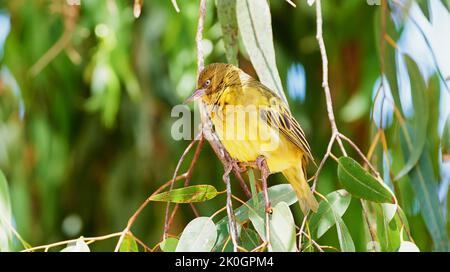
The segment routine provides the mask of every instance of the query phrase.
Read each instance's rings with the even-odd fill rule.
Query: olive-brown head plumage
[[[201,99],[205,102],[211,101],[213,96],[214,97],[218,95],[227,87],[235,84],[239,84],[240,78],[240,69],[231,64],[219,63],[212,63],[214,64],[207,65],[201,72],[198,78],[196,91],[186,100],[188,102],[196,100]]]

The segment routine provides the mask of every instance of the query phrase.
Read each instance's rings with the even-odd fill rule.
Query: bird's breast
[[[225,106],[217,107],[211,114],[212,121],[214,125],[216,133],[225,148],[233,158],[241,162],[253,162],[261,155],[265,157],[269,168],[272,173],[282,171],[300,162],[301,156],[299,150],[278,131],[267,125],[265,121],[260,118],[258,106],[245,106],[227,105]]]

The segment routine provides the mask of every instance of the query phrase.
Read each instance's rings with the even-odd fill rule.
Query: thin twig
[[[30,69],[29,72],[32,77],[36,76],[41,71],[54,59],[66,48],[69,46],[71,39],[76,27],[76,23],[78,16],[79,11],[79,7],[75,6],[63,5],[62,8],[62,14],[64,17],[64,30],[61,36],[46,52]]]
[[[325,94],[328,115],[333,135],[337,135],[336,139],[344,156],[347,156],[347,154],[341,140],[338,135],[339,133],[335,120],[331,96],[331,93],[328,81],[328,59],[325,45],[323,37],[323,32],[322,27],[323,23],[322,14],[321,4],[321,0],[315,0],[316,7],[317,25],[317,33],[316,38],[318,41],[319,46],[322,59],[323,79],[322,86],[324,90]]]
[[[79,240],[80,239],[86,242],[87,243],[91,243],[95,241],[105,240],[108,239],[119,236],[123,233],[122,232],[118,232],[116,233],[111,234],[95,237],[81,237],[79,238],[62,241],[46,245],[39,246],[23,250],[20,252],[30,252],[42,249],[48,251],[49,248],[60,246],[75,242]]]
[[[302,236],[304,232],[305,231],[303,231],[306,225],[306,222],[310,213],[308,212],[304,217],[302,221],[302,222],[299,233],[298,244],[299,245],[298,248],[298,252],[301,252],[302,246]]]
[[[319,245],[316,241],[311,238],[311,236],[307,234],[307,233],[303,231],[303,233],[311,242],[311,244],[315,246],[320,252],[324,252],[325,251],[321,248],[323,247]]]
[[[201,152],[203,146],[204,140],[203,134],[200,132],[196,138],[197,139],[198,137],[198,144],[194,154],[194,156],[186,173],[186,179],[185,177],[184,187],[188,186],[193,173],[194,168],[197,161]],[[179,206],[178,202],[175,206],[169,219],[165,225],[165,231],[162,239],[166,238],[167,232],[168,232],[179,207]],[[193,203],[189,203],[190,206],[195,216],[198,217],[200,216],[198,212]]]
[[[312,187],[312,191],[314,192],[316,188],[318,177],[326,161],[330,155],[331,153],[332,147],[337,136],[336,134],[333,134],[330,140],[325,154],[319,165],[317,170],[314,176],[314,179]]]
[[[339,136],[342,139],[346,141],[350,144],[360,156],[376,176],[379,178],[381,177],[379,173],[366,157],[364,154],[354,142],[344,135],[340,133]]]
[[[130,231],[129,234],[137,243],[141,245],[144,249],[145,250],[148,252],[152,252],[152,249],[150,248],[142,241],[137,237]]]
[[[178,175],[175,179],[170,180],[164,184],[160,187],[147,198],[129,219],[126,227],[121,233],[121,235],[115,249],[115,252],[118,252],[125,236],[130,230],[132,226],[145,207],[146,207],[151,200],[152,197],[160,192],[164,189],[169,186],[174,182],[183,179],[185,179],[186,175],[187,174],[183,174],[179,176]]]
[[[226,168],[224,175],[223,173],[223,180],[226,185],[227,200],[226,201],[226,208],[229,220],[228,221],[231,239],[233,246],[234,251],[237,252],[238,250],[238,233],[235,216],[234,215],[234,211],[232,205],[232,196],[230,180],[229,175],[232,169],[230,166],[227,170]]]
[[[188,146],[183,153],[180,158],[175,169],[172,180],[174,181],[177,175],[179,170],[187,155],[192,148],[200,137],[201,133],[195,137],[195,138]],[[163,239],[167,239],[167,234],[169,227],[169,220],[170,202],[167,202],[165,213],[164,230]],[[169,190],[170,192],[173,188],[174,182],[172,182],[170,186]]]
[[[270,221],[271,205],[268,193],[267,179],[268,179],[270,172],[265,157],[261,156],[259,158],[258,156],[256,163],[258,167],[261,172],[261,180],[263,189],[263,193],[265,202],[265,214],[266,236],[266,240],[268,244],[267,244],[269,251],[272,251],[272,248],[270,240]]]
[[[369,219],[369,215],[367,209],[363,200],[361,198],[361,204],[364,218],[368,228],[370,236],[371,236],[371,241],[376,241],[376,233],[373,229]]]

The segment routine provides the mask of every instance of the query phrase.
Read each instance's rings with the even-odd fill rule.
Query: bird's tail
[[[287,169],[282,172],[283,174],[292,186],[297,195],[299,201],[300,207],[304,215],[306,215],[310,209],[314,212],[316,212],[318,208],[318,203],[313,194],[305,178],[305,174],[300,164],[298,167],[294,167]]]

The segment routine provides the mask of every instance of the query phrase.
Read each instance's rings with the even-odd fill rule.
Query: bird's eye
[[[207,87],[211,84],[211,80],[209,79],[205,81],[204,86]]]

